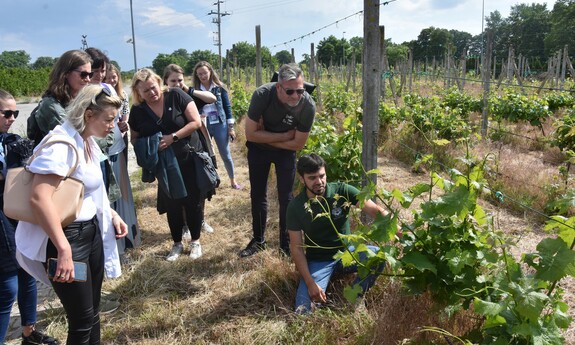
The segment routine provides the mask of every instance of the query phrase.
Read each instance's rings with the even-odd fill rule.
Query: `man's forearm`
[[[299,247],[295,247],[290,244],[291,257],[296,267],[302,278],[308,287],[312,285],[309,284],[316,284],[312,277],[309,271],[307,260],[304,253],[303,248]]]

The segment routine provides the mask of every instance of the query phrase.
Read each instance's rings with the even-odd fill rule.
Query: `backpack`
[[[28,139],[32,140],[35,146],[39,144],[46,134],[42,132],[38,125],[36,118],[36,114],[42,102],[41,100],[33,110],[27,120],[27,135]]]

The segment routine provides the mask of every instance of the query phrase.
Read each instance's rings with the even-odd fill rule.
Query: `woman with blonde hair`
[[[113,95],[107,84],[84,86],[66,109],[67,117],[64,123],[55,127],[43,141],[48,141],[53,136],[66,141],[44,146],[28,167],[34,174],[31,199],[32,210],[39,224],[20,221],[16,233],[17,258],[22,267],[37,278],[52,285],[66,312],[68,323],[67,345],[100,344],[100,320],[99,316],[101,290],[104,274],[109,278],[120,277],[121,271],[116,239],[127,235],[127,225],[111,207],[105,190],[100,163],[100,149],[93,137],[103,138],[114,128],[114,119],[121,104],[119,97]],[[55,189],[66,175],[77,158],[70,146],[74,146],[79,153],[79,165],[71,176],[84,182],[84,198],[78,219],[63,228],[52,199]],[[75,261],[86,265],[86,281],[76,281]],[[48,259],[56,259],[57,263],[53,278],[48,281],[46,271]]]
[[[205,149],[207,143],[201,130],[202,124],[198,110],[192,98],[179,88],[169,88],[163,85],[162,79],[150,69],[145,68],[136,72],[132,80],[133,103],[129,123],[131,140],[140,163],[140,153],[157,152],[164,157],[160,161],[172,160],[176,163],[162,170],[168,170],[165,176],[169,186],[179,186],[173,190],[158,182],[158,193],[157,208],[160,213],[167,213],[167,218],[173,242],[172,248],[167,257],[167,261],[175,261],[183,251],[182,237],[184,224],[187,223],[191,233],[190,258],[197,259],[203,255],[200,243],[200,235],[204,214],[205,199],[211,197],[211,193],[207,195],[202,195],[197,185],[194,161],[190,156],[190,148]],[[157,149],[150,150],[150,145],[157,145]]]

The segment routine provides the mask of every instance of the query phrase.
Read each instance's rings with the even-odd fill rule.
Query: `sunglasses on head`
[[[5,118],[8,119],[12,116],[14,116],[15,120],[17,118],[19,114],[19,110],[0,110],[0,114],[1,112]]]
[[[92,98],[92,103],[95,107],[97,105],[97,101],[100,97],[103,93],[104,94],[109,97],[112,96],[112,93],[107,84],[103,84],[103,83],[99,85],[102,87],[102,88],[100,92]]]
[[[298,89],[289,89],[284,88],[280,83],[280,86],[285,92],[288,96],[290,96],[294,94],[294,92],[298,94],[298,95],[302,95],[305,91],[305,89],[304,88]]]
[[[94,74],[94,72],[87,72],[85,71],[75,70],[73,71],[78,72],[81,78],[84,79],[87,77],[92,78]]]

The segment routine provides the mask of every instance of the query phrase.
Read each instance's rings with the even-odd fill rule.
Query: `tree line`
[[[547,58],[566,45],[575,47],[575,0],[557,0],[552,9],[548,9],[546,4],[524,3],[512,6],[508,17],[504,19],[499,11],[493,11],[486,18],[486,31],[493,32],[493,56],[498,58],[507,57],[509,49],[513,49],[515,55],[529,57],[531,69],[538,70],[545,69]],[[463,31],[430,27],[422,29],[417,39],[397,44],[386,38],[386,54],[390,67],[406,59],[410,51],[414,62],[425,62],[432,59],[441,60],[451,51],[454,58],[458,59],[464,56],[470,59],[480,57],[485,44],[485,34],[474,35]],[[362,61],[363,37],[338,38],[332,35],[321,40],[316,46],[316,58],[318,63],[324,66],[345,65],[352,61]],[[190,52],[183,48],[170,53],[159,53],[152,63],[152,68],[160,74],[169,63],[175,63],[183,67],[186,73],[191,73],[195,64],[202,60],[208,61],[214,66],[219,66],[219,56],[209,50],[197,50]],[[42,56],[32,63],[30,55],[23,50],[0,52],[0,68],[23,68],[34,69],[51,68],[57,58]],[[236,43],[228,50],[223,58],[224,63],[237,68],[254,67],[256,63],[256,45],[244,41]],[[296,60],[293,51],[282,50],[272,55],[269,47],[261,47],[262,66],[276,66]],[[298,63],[309,66],[310,54],[299,52],[303,58]]]

